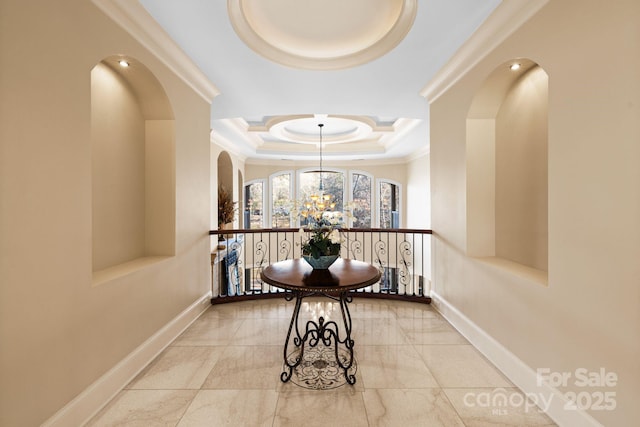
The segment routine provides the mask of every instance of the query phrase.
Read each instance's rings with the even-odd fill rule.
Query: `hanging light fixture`
[[[322,130],[324,125],[323,123],[319,123],[318,125],[319,129],[319,156],[320,176],[319,190],[322,193],[324,189],[323,184],[323,178],[322,157]]]
[[[331,201],[332,197],[331,195],[324,192],[323,168],[323,160],[322,131],[324,126],[323,122],[318,124],[319,130],[319,184],[318,193],[314,193],[310,195],[309,200],[304,203],[305,210],[301,213],[304,217],[308,216],[312,216],[316,217],[322,214],[322,212],[334,209],[337,203]]]

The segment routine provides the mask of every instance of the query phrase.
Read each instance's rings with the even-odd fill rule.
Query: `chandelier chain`
[[[323,159],[322,150],[322,131],[324,124],[320,123],[318,124],[319,130],[319,135],[320,155],[320,184],[319,188],[321,192],[324,190],[323,183],[323,168],[322,163]]]

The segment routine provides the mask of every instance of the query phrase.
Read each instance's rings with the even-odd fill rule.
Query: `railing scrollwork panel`
[[[379,282],[356,293],[355,295],[389,297],[430,302],[431,230],[405,229],[342,229],[342,257],[368,262],[380,269],[382,276]],[[302,236],[297,229],[261,229],[257,230],[214,230],[209,233],[217,244],[219,234],[225,235],[223,249],[216,249],[218,257],[211,257],[222,264],[231,251],[235,251],[238,258],[239,279],[242,283],[223,283],[227,278],[222,274],[216,274],[212,265],[212,302],[223,302],[245,298],[264,297],[282,293],[260,280],[260,272],[268,265],[276,262],[300,257]],[[228,292],[231,286],[234,292]]]

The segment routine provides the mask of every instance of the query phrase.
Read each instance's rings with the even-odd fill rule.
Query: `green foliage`
[[[309,217],[309,225],[308,232],[310,232],[310,238],[302,246],[302,251],[303,255],[311,255],[314,259],[324,255],[339,255],[341,247],[341,238],[339,230],[342,214],[338,212],[321,212],[317,215],[313,215]],[[305,232],[302,228],[300,232]]]
[[[303,254],[310,255],[314,258],[318,258],[323,255],[336,255],[340,253],[341,243],[332,243],[330,239],[325,235],[326,231],[317,230],[312,233],[312,237],[309,240],[303,247]]]

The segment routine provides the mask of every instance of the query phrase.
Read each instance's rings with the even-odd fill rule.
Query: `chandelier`
[[[332,195],[324,193],[323,174],[322,137],[323,123],[318,123],[319,131],[319,185],[318,192],[310,195],[308,200],[303,203],[305,209],[301,212],[304,218],[310,216],[316,218],[322,215],[322,212],[334,209],[336,205],[336,203],[332,201]]]

